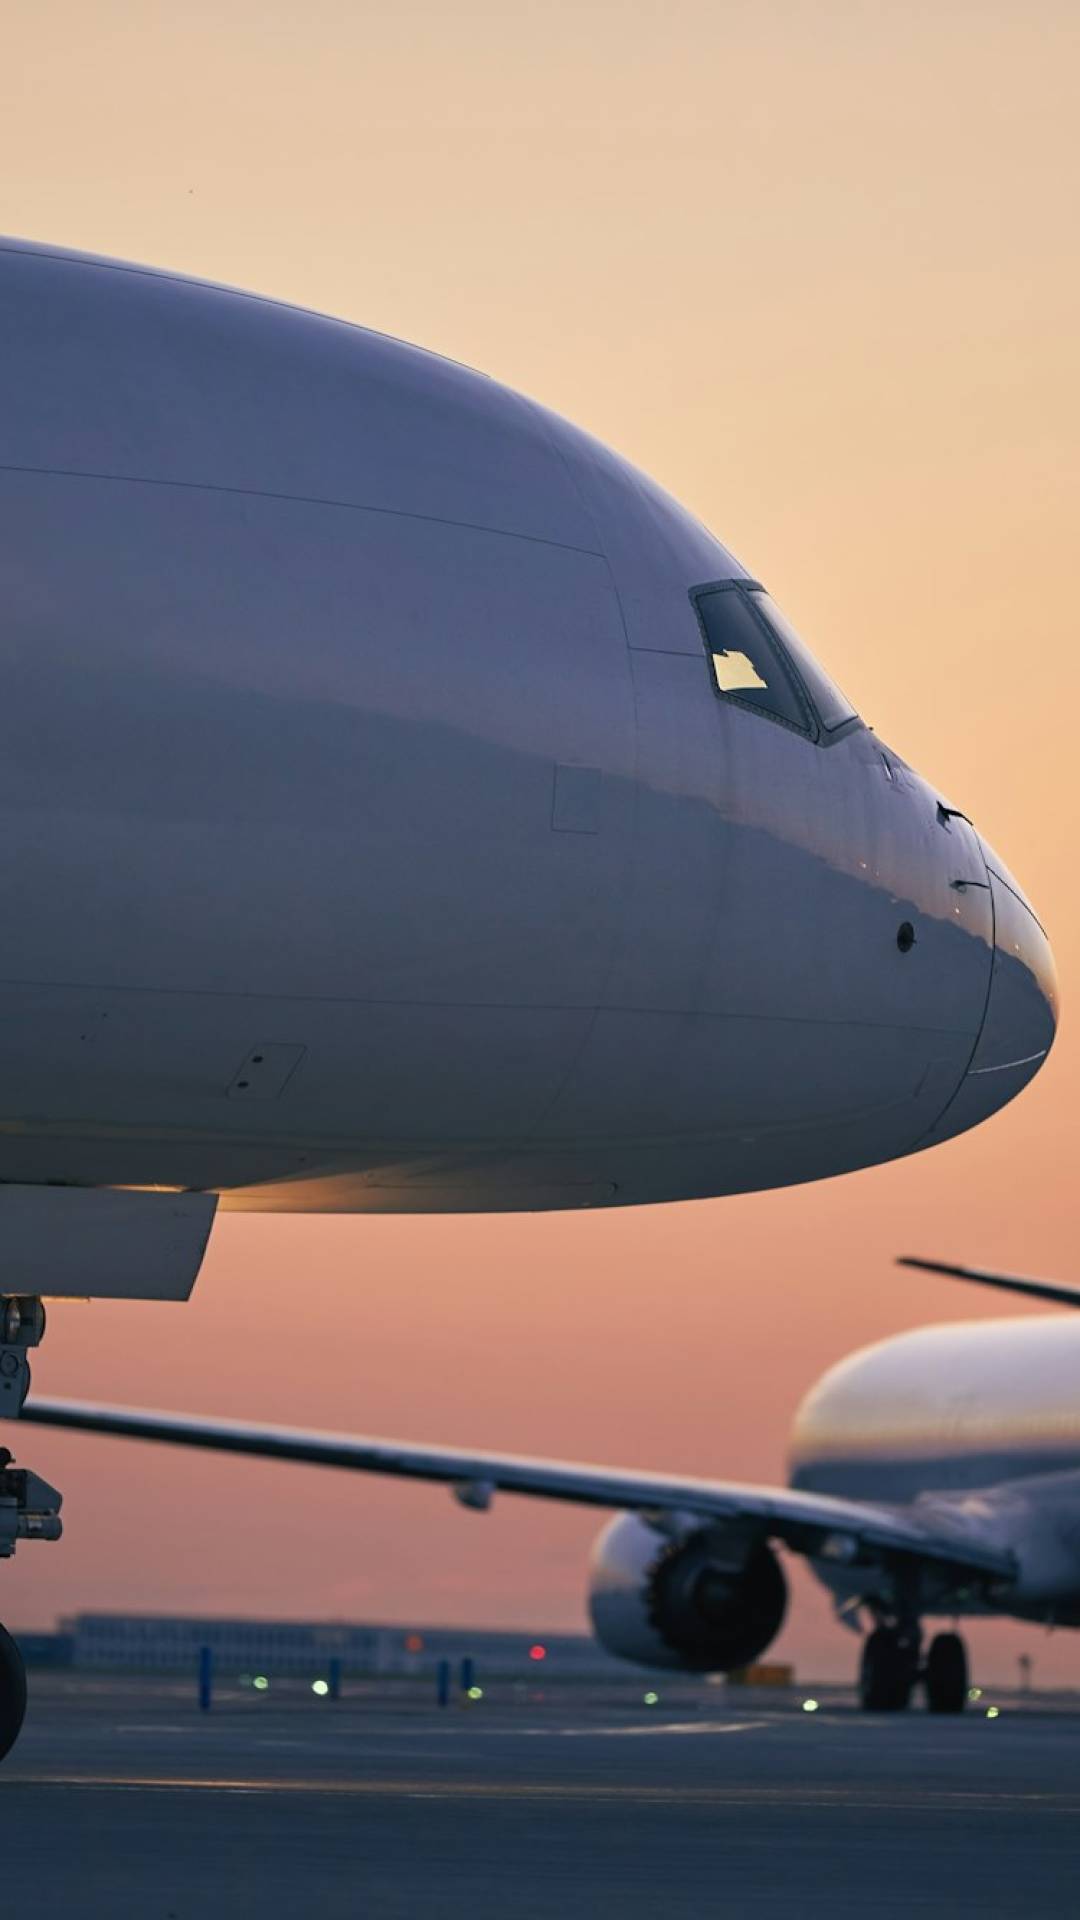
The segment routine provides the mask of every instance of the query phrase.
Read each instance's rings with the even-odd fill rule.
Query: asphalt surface
[[[348,1688],[341,1702],[320,1701],[302,1686],[223,1695],[209,1715],[199,1715],[188,1684],[36,1675],[27,1732],[0,1771],[0,1898],[3,1914],[43,1920],[300,1920],[418,1920],[578,1920],[586,1916],[831,1916],[1067,1916],[1080,1912],[1080,1712],[1006,1703],[988,1720],[986,1699],[961,1720],[861,1715],[838,1696],[823,1697],[818,1710],[714,1690],[667,1692],[650,1708],[637,1690],[492,1688],[477,1706],[438,1711],[420,1686]]]

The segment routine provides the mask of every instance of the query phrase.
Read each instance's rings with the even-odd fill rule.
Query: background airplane
[[[588,1601],[595,1635],[610,1652],[640,1664],[692,1672],[729,1672],[758,1657],[780,1631],[788,1597],[777,1546],[805,1556],[847,1626],[866,1627],[859,1677],[860,1700],[867,1710],[903,1710],[921,1681],[931,1712],[959,1713],[968,1695],[965,1643],[955,1629],[936,1633],[923,1653],[923,1619],[996,1615],[1063,1626],[1080,1626],[1080,1422],[1075,1393],[1080,1321],[1072,1316],[925,1327],[887,1339],[841,1360],[809,1391],[792,1423],[789,1487],[763,1487],[143,1411],[48,1399],[32,1400],[22,1417],[49,1426],[446,1483],[465,1507],[485,1511],[498,1491],[620,1510],[595,1541]],[[1077,1309],[1080,1292],[1061,1285],[911,1258],[902,1262]]]

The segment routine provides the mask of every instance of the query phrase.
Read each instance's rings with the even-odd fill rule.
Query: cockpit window
[[[765,713],[807,735],[813,731],[810,713],[784,663],[766,624],[758,616],[748,594],[739,587],[726,585],[697,592],[694,596],[703,628],[717,693]]]
[[[694,590],[692,595],[701,621],[717,694],[762,712],[810,737],[816,737],[819,727],[828,733],[857,718],[854,708],[819,664],[771,597],[756,582],[724,582]]]
[[[830,731],[856,718],[856,712],[841,690],[821,666],[792,625],[767,592],[762,589],[754,589],[752,594],[753,604],[760,610],[779,639],[808,691],[823,727]]]

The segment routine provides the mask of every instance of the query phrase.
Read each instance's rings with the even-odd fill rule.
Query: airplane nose
[[[1057,976],[1049,940],[1027,897],[992,848],[982,842],[994,907],[995,948],[990,995],[982,1035],[969,1072],[988,1073],[1028,1069],[1029,1078],[1045,1060],[1055,1037],[1059,1008]]]
[[[1008,1103],[1034,1077],[1049,1053],[1056,1032],[1059,1005],[1056,972],[1049,940],[1031,905],[1010,872],[986,842],[981,842],[993,904],[994,946],[990,985],[982,1028],[963,1082],[925,1144],[943,1140],[970,1128]]]

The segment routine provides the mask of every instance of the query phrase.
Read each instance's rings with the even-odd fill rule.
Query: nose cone
[[[982,842],[993,904],[995,945],[988,998],[981,1032],[963,1082],[926,1143],[947,1139],[971,1127],[1008,1103],[1034,1076],[1044,1062],[1053,1043],[1058,1019],[1058,991],[1055,967],[1048,938],[1025,895],[991,848]]]
[[[990,847],[983,843],[994,907],[995,949],[990,995],[982,1034],[969,1073],[1011,1072],[1026,1068],[1028,1079],[1041,1066],[1054,1040],[1058,1017],[1058,982],[1049,940],[1024,893]]]

